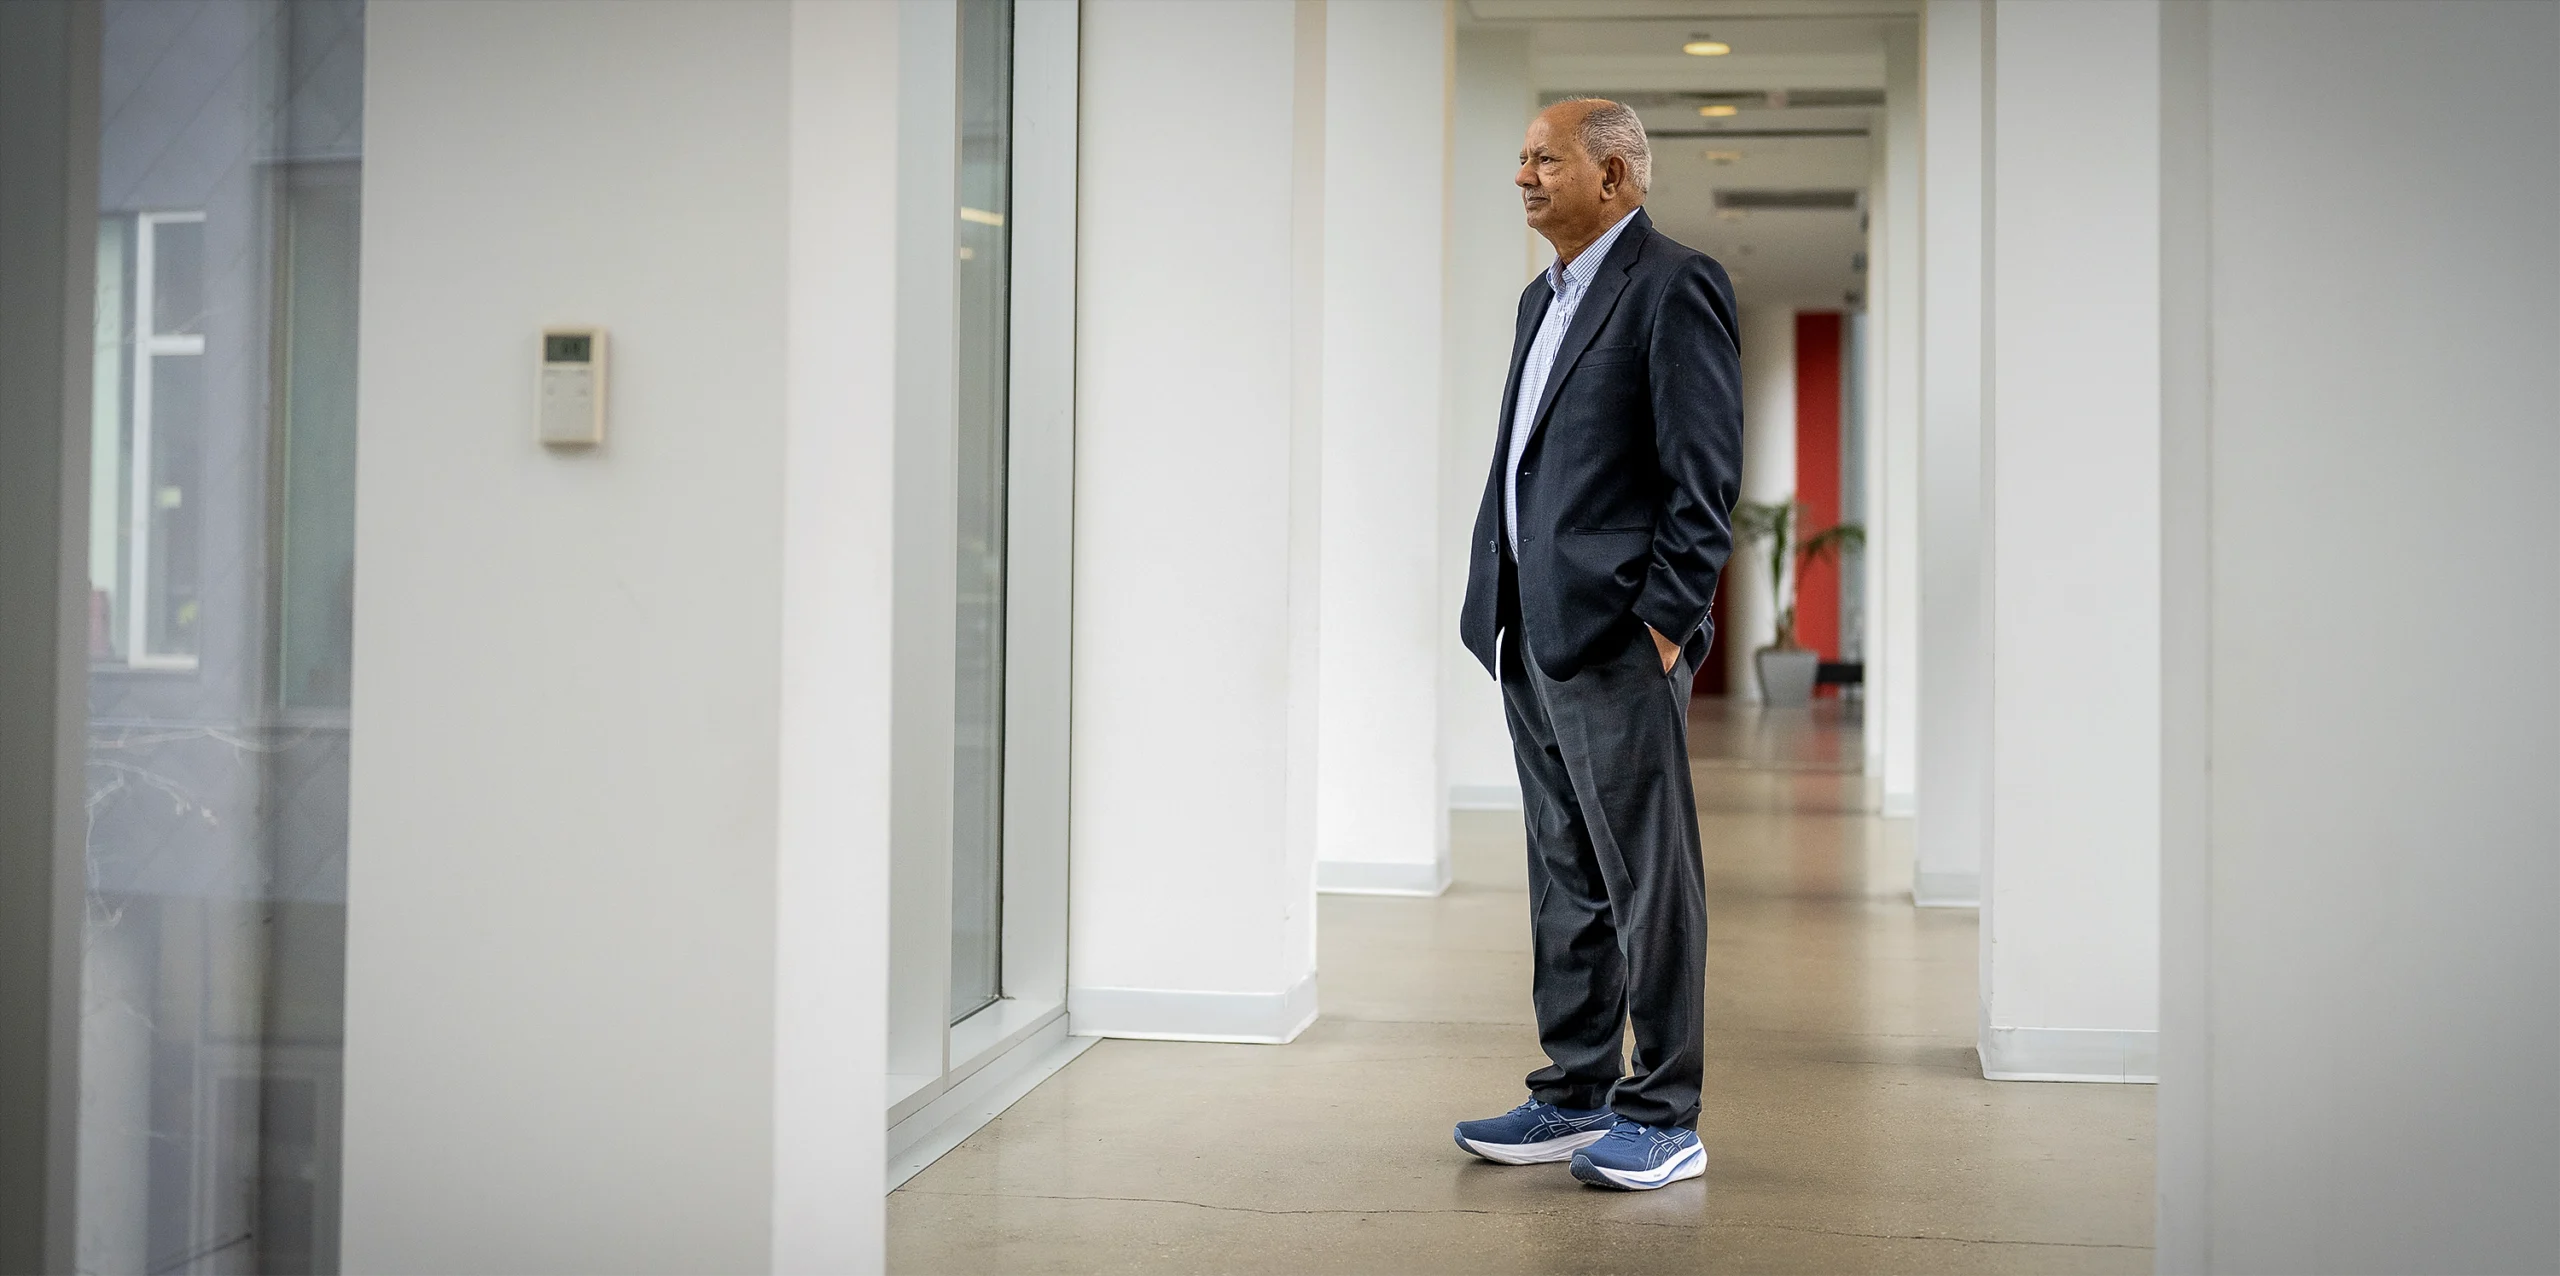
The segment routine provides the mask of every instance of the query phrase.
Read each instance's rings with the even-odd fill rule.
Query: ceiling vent
[[[1636,109],[1692,108],[1707,104],[1730,104],[1757,109],[1818,108],[1871,108],[1885,105],[1885,93],[1880,89],[1850,88],[1846,89],[1704,90],[1551,91],[1540,94],[1541,105],[1552,105],[1562,101],[1592,97],[1608,97]]]
[[[1861,192],[1855,189],[1774,190],[1770,189],[1718,189],[1713,197],[1717,210],[1804,210],[1855,211],[1859,208]]]

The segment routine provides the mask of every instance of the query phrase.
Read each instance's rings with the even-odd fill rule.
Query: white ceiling
[[[1914,20],[1917,0],[1462,0],[1458,21],[1470,29],[1526,32],[1534,86],[1543,97],[1582,93],[1633,98],[1654,139],[1654,179],[1647,206],[1664,232],[1719,259],[1733,275],[1742,305],[1818,309],[1862,307],[1865,229],[1858,210],[1775,210],[1717,213],[1716,190],[1866,190],[1883,111],[1875,105],[1772,105],[1763,94],[1795,90],[1864,91],[1871,102],[1884,86],[1884,37],[1890,24]],[[1702,34],[1730,43],[1735,52],[1712,58],[1685,55],[1679,45]],[[1731,118],[1702,118],[1696,106],[1722,96],[1740,108]],[[1739,158],[1719,163],[1710,152],[1735,153]]]

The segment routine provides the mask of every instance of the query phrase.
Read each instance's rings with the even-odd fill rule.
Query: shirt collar
[[[1549,273],[1550,289],[1559,294],[1563,293],[1565,281],[1569,279],[1577,289],[1587,287],[1595,276],[1613,244],[1641,208],[1629,212],[1589,246],[1569,264],[1557,263],[1551,266]]]

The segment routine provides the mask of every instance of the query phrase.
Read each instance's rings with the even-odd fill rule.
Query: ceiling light
[[[1718,103],[1701,106],[1698,110],[1699,116],[1711,118],[1722,118],[1736,116],[1739,108],[1732,104]]]
[[[1702,34],[1683,44],[1682,51],[1688,55],[1709,57],[1726,55],[1733,51],[1728,43],[1713,39]]]

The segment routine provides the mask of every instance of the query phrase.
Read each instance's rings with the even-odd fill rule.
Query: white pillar
[[[1767,503],[1790,499],[1796,488],[1796,366],[1795,313],[1791,307],[1744,307],[1738,317],[1745,432],[1740,500]],[[1765,545],[1737,541],[1719,588],[1731,591],[1725,616],[1729,695],[1754,704],[1761,700],[1753,653],[1774,641],[1777,612]]]
[[[1321,402],[1324,7],[1314,0],[1094,0],[1083,21],[1072,889],[1070,1015],[1077,1033],[1253,1041],[1287,1041],[1313,1020],[1316,598]],[[1168,180],[1180,186],[1179,212],[1169,216]]]
[[[2549,491],[2560,461],[2560,242],[2549,212],[2560,199],[2560,8],[2547,4],[2173,5],[2168,56],[2167,448],[2168,746],[2158,1264],[2172,1271],[2560,1271],[2560,926],[2560,847],[2551,822],[2552,773],[2560,764],[2560,675],[2549,637],[2560,628],[2560,508]],[[2384,80],[2432,87],[2411,97],[2372,91]]]
[[[1459,640],[1458,626],[1476,519],[1491,466],[1520,293],[1538,268],[1513,175],[1527,125],[1536,111],[1526,32],[1480,28],[1458,33],[1449,170],[1449,261],[1445,338],[1445,406],[1441,455],[1440,666],[1440,751],[1452,807],[1518,807],[1521,798],[1498,686]]]
[[[351,768],[342,1260],[348,1271],[878,1269],[882,1267],[894,520],[898,147],[901,7],[798,3],[621,5],[376,3],[368,11],[358,539],[364,585],[354,633],[358,747]],[[546,450],[534,441],[534,372],[540,329],[561,321],[605,324],[613,350],[607,443],[594,450]],[[578,118],[579,146],[527,122]]]
[[[1925,11],[1923,96],[1925,297],[1920,475],[1920,693],[1916,779],[1919,800],[1913,894],[1920,905],[1966,907],[1979,904],[1982,849],[1988,837],[1990,652],[1988,638],[1982,420],[1984,232],[1984,0],[1934,0]]]
[[[1871,570],[1874,574],[1866,664],[1866,733],[1882,783],[1882,812],[1889,817],[1909,817],[1915,807],[1919,692],[1919,468],[1921,252],[1921,152],[1918,30],[1912,22],[1894,22],[1886,30],[1886,100],[1880,199],[1873,218],[1878,249],[1871,261],[1870,278],[1883,286],[1869,298],[1879,375],[1872,382],[1879,410],[1870,414],[1875,463],[1867,468],[1880,498],[1870,504]]]
[[[1453,14],[1447,3],[1333,5],[1327,12],[1321,597],[1317,737],[1317,879],[1320,890],[1435,895],[1448,883],[1446,800],[1438,755],[1439,643],[1443,626],[1440,532],[1445,179],[1449,145]]]
[[[1996,0],[1994,13],[1991,334],[1992,809],[1982,917],[1980,1052],[1987,1076],[2145,1080],[2156,1075],[2160,754],[2160,2],[2150,0],[2091,6]]]

